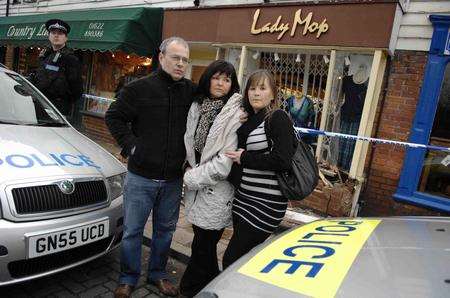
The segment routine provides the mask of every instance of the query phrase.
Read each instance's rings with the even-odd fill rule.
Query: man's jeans
[[[152,210],[153,230],[151,245],[151,254],[148,269],[148,274],[147,279],[153,281],[164,278],[168,278],[165,270],[173,234],[175,230],[178,219],[182,188],[182,178],[166,181],[157,181],[150,179],[128,172],[125,182],[124,191],[124,231],[121,248],[121,267],[120,284],[136,285],[141,273],[141,252],[143,233],[144,227]]]

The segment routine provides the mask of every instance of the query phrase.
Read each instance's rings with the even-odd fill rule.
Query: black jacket
[[[185,159],[185,148],[183,139],[186,128],[186,121],[188,112],[194,97],[195,85],[185,78],[175,82],[164,70],[159,70],[144,78],[139,79],[130,83],[121,90],[118,100],[112,103],[105,116],[106,123],[112,135],[123,149],[121,155],[125,157],[129,156],[128,170],[138,175],[151,179],[171,180],[182,176],[182,165]]]
[[[244,151],[241,156],[241,165],[234,163],[228,179],[237,189],[239,186],[243,167],[251,169],[261,170],[284,171],[291,169],[292,160],[297,144],[292,122],[287,113],[282,110],[278,110],[274,112],[269,119],[265,119],[266,112],[263,110],[255,114],[251,114],[246,122],[237,130],[238,138],[238,148],[246,149],[248,135],[265,120],[265,130],[270,150],[268,154],[251,151]]]
[[[83,85],[81,73],[81,65],[77,57],[74,55],[72,50],[65,47],[58,51],[48,48],[44,49],[40,55],[40,64],[32,80],[35,85],[58,109],[63,115],[69,115],[71,111],[73,103],[81,97],[83,89]]]

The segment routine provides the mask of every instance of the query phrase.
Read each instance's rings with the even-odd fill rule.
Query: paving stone
[[[74,271],[70,272],[69,277],[74,280],[78,282],[84,282],[88,280],[89,279],[89,275],[88,277],[85,272],[80,271],[76,270],[78,271]]]
[[[136,298],[147,297],[145,296],[150,294],[150,292],[148,290],[142,287],[143,288],[140,288],[134,291],[131,296],[132,298]]]
[[[8,293],[9,296],[14,298],[31,297],[23,289],[16,285],[12,286],[9,286],[4,288],[0,288],[0,292],[3,293]]]
[[[33,297],[46,297],[53,293],[58,292],[62,290],[64,290],[62,286],[57,284],[53,284],[55,285],[50,285],[35,291],[32,294]]]
[[[110,272],[106,274],[108,278],[109,278],[114,281],[118,282],[119,281],[120,273],[116,271],[111,271],[113,272]]]
[[[109,290],[106,288],[102,286],[97,286],[93,288],[88,290],[88,291],[81,293],[80,293],[79,297],[84,298],[92,298],[108,292]]]
[[[147,283],[146,276],[141,276],[141,277],[138,281],[135,287],[136,289],[139,288],[144,287]]]
[[[120,264],[118,263],[111,263],[107,265],[109,266],[109,267],[115,271],[120,272]]]
[[[174,235],[173,240],[174,241],[175,241],[185,246],[190,246],[192,242],[193,239],[193,235],[191,231],[182,228],[178,230],[177,231]]]
[[[112,291],[114,291],[117,286],[118,286],[118,282],[113,281],[109,281],[105,283],[102,285]]]
[[[65,280],[67,281],[63,281],[61,284],[71,292],[75,294],[85,291],[86,289],[83,285],[79,283],[72,280]]]
[[[97,260],[66,271],[62,273],[32,281],[6,287],[0,288],[0,297],[14,298],[31,297],[41,297],[56,298],[65,297],[69,298],[74,297],[113,297],[114,291],[118,284],[119,272],[115,270],[121,267],[115,262],[116,258],[110,257],[105,260]],[[143,273],[139,280],[135,291],[133,297],[162,297],[157,288],[148,284],[146,280],[147,274],[147,265],[145,263]],[[178,283],[185,265],[179,261],[169,258],[167,268],[170,279]],[[142,250],[144,260],[148,258],[150,250],[143,246]],[[7,292],[7,296],[2,295]]]
[[[83,284],[86,288],[90,288],[94,286],[102,284],[108,281],[108,278],[105,276],[104,275],[94,278],[92,278],[89,280],[83,283]]]
[[[109,267],[104,265],[106,264],[100,264],[100,265],[88,273],[89,276],[92,277],[104,276],[107,272],[110,272],[110,268],[107,268]]]
[[[70,291],[65,290],[60,292],[59,292],[51,296],[58,298],[68,298],[77,297],[69,292]]]

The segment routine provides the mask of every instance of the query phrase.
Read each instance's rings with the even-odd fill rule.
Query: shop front
[[[362,136],[372,136],[382,89],[385,83],[385,72],[387,59],[392,49],[398,27],[395,21],[402,12],[398,1],[349,1],[345,3],[328,4],[298,4],[235,6],[206,8],[165,10],[163,37],[175,35],[183,37],[190,43],[192,60],[191,75],[201,73],[200,69],[218,57],[235,64],[242,89],[250,72],[260,68],[267,69],[273,73],[278,87],[278,95],[297,126]],[[300,202],[291,202],[292,206],[312,209],[317,212],[336,216],[357,214],[359,195],[366,179],[366,159],[369,149],[368,143],[340,138],[305,136],[302,138],[314,148],[323,174],[318,187],[311,196]]]
[[[5,58],[7,66],[26,76],[31,75],[37,67],[39,62],[39,54],[44,47],[49,46],[48,39],[48,33],[45,27],[45,22],[50,19],[57,18],[65,20],[71,27],[71,31],[68,37],[68,47],[72,48],[81,61],[84,86],[84,94],[74,111],[74,118],[79,120],[77,124],[82,121],[82,125],[88,134],[95,138],[110,142],[114,142],[104,124],[104,114],[120,88],[124,84],[134,79],[150,73],[154,62],[153,58],[161,41],[161,33],[163,10],[159,8],[124,8],[118,9],[90,10],[0,18],[0,46],[6,46]]]

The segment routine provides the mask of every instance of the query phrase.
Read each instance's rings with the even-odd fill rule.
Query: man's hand
[[[233,162],[235,162],[239,164],[241,164],[241,160],[240,159],[242,154],[245,150],[240,148],[236,151],[229,151],[225,152],[225,156],[226,156],[233,160]]]

